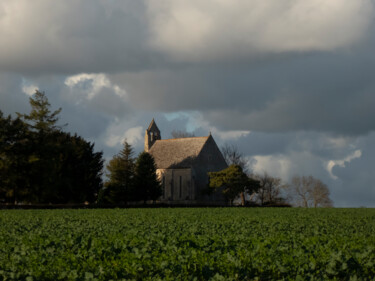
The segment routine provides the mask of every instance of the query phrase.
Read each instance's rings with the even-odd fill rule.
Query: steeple
[[[160,131],[156,124],[154,119],[153,118],[148,128],[146,129],[145,134],[145,139],[144,148],[145,152],[148,152],[149,150],[156,141],[161,139],[161,136]]]

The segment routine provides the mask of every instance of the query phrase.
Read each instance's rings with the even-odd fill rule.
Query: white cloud
[[[128,130],[125,129],[126,123],[127,122],[121,122],[117,121],[117,122],[113,124],[108,128],[106,133],[105,136],[106,140],[105,141],[106,145],[110,147],[115,147],[121,145],[126,139],[129,144],[130,144],[134,146],[140,141],[143,139],[143,127],[139,126],[127,129]]]
[[[290,177],[292,162],[291,164],[291,160],[288,156],[282,155],[268,155],[264,156],[255,156],[250,158],[249,163],[249,170],[256,174],[262,174],[266,172],[273,176],[283,178],[281,179],[286,180]]]
[[[226,141],[239,139],[241,137],[246,136],[250,134],[250,131],[246,130],[229,130],[223,131],[212,125],[207,121],[204,118],[199,112],[194,112],[185,116],[189,118],[188,125],[188,127],[195,128],[200,128],[209,132],[215,136],[217,136],[223,140]]]
[[[246,135],[250,134],[250,131],[240,130],[239,130],[220,131],[215,127],[211,127],[211,131],[214,135],[218,135],[221,139],[225,141],[228,140],[235,140],[241,137],[248,136]]]
[[[189,119],[189,115],[190,116],[188,112],[172,112],[170,113],[166,113],[164,114],[165,118],[169,121],[172,121],[178,119]]]
[[[39,90],[38,86],[29,81],[22,79],[22,90],[26,95],[31,96],[35,93],[36,90]]]
[[[327,144],[328,145],[332,148],[338,149],[341,148],[345,148],[349,146],[353,146],[353,145],[349,143],[353,140],[352,139],[347,137],[333,137],[331,136],[326,138]]]
[[[94,74],[96,73],[83,73],[67,77],[64,81],[65,88],[63,98],[71,103],[73,103],[77,106],[82,106],[98,114],[104,114],[105,116],[120,117],[129,114],[132,110],[129,104],[128,96],[124,88],[111,81],[106,74],[102,73]]]
[[[139,126],[137,127],[131,128],[126,131],[124,135],[123,142],[125,139],[127,140],[129,144],[134,145],[139,141],[141,141],[143,138],[143,134],[142,136],[143,131],[143,127]]]
[[[175,112],[163,114],[168,121],[172,121],[178,119],[186,119],[186,125],[187,131],[192,132],[197,129],[199,129],[202,131],[206,131],[208,136],[209,132],[210,133],[219,138],[225,141],[234,140],[238,139],[241,137],[247,136],[251,132],[246,130],[229,130],[223,131],[212,125],[204,119],[201,113],[195,111],[191,112],[183,111],[179,112]]]
[[[329,179],[325,165],[325,158],[313,151],[304,149],[300,150],[294,145],[283,153],[274,153],[266,155],[254,155],[249,158],[249,170],[257,174],[261,174],[265,172],[273,176],[281,178],[284,182],[288,182],[293,176],[300,175],[311,175],[320,179],[324,182]]]
[[[346,157],[342,159],[333,160],[329,160],[326,167],[328,172],[330,175],[332,179],[338,179],[338,177],[337,176],[333,174],[332,170],[335,166],[344,167],[345,167],[345,165],[349,163],[354,159],[359,158],[363,155],[362,154],[361,150],[355,150],[354,152],[350,154]]]
[[[355,1],[337,0],[324,1],[320,0],[280,0],[276,1],[258,0],[241,1],[227,0],[187,0],[148,0],[148,12],[152,33],[151,44],[177,59],[184,60],[209,60],[235,57],[239,58],[256,53],[274,53],[294,51],[324,51],[350,45],[361,39],[371,22],[374,9],[372,0],[359,0]]]
[[[80,90],[85,94],[87,99],[90,100],[101,92],[105,88],[111,89],[117,96],[122,97],[126,97],[126,92],[117,85],[116,84],[112,84],[105,74],[101,73],[96,74],[94,73],[89,74],[87,73],[83,73],[71,76],[70,76],[65,79],[65,84],[72,89],[76,89]]]

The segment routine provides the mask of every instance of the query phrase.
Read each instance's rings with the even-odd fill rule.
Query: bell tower
[[[161,140],[161,136],[160,131],[155,122],[153,118],[149,126],[146,130],[145,132],[145,136],[144,151],[146,152],[150,151],[149,150],[156,141],[157,140]]]

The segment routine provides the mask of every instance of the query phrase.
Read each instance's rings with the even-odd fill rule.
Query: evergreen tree
[[[229,167],[218,172],[210,172],[209,175],[210,179],[209,186],[212,188],[218,188],[223,187],[223,194],[227,199],[232,206],[233,200],[240,194],[245,191],[251,194],[256,191],[259,187],[259,183],[258,181],[248,177],[242,170],[241,166],[232,164]]]
[[[43,132],[48,132],[61,129],[61,127],[56,125],[58,119],[58,115],[62,109],[60,108],[52,113],[50,109],[50,104],[44,92],[41,92],[37,90],[29,99],[29,102],[31,107],[31,111],[28,115],[24,114],[16,113],[19,117],[24,119],[27,124],[34,130],[40,133]]]
[[[49,138],[55,145],[53,154],[51,154],[53,166],[50,169],[50,177],[54,180],[53,188],[50,188],[43,193],[44,197],[40,199],[44,202],[50,202],[63,204],[68,203],[79,203],[88,202],[92,203],[96,201],[99,192],[102,187],[102,180],[101,178],[103,166],[102,152],[94,152],[94,144],[91,143],[76,135],[73,136],[68,133],[58,131],[51,134]]]
[[[105,184],[105,189],[102,194],[102,202],[117,203],[125,203],[128,201],[134,200],[132,194],[134,179],[134,159],[133,155],[134,153],[132,147],[126,140],[123,145],[123,149],[116,155],[112,158],[107,166],[108,174],[108,180]]]
[[[162,191],[161,184],[156,174],[156,165],[154,159],[151,154],[146,152],[142,152],[138,157],[135,168],[135,184],[134,195],[137,200],[143,200],[145,204],[146,200],[151,200],[155,201],[162,195]]]
[[[0,110],[0,202],[16,203],[24,200],[32,196],[30,187],[31,183],[29,179],[31,166],[33,159],[31,148],[30,137],[31,132],[28,129],[26,124],[20,118],[12,119],[10,115],[5,118]]]
[[[31,140],[31,145],[33,153],[33,165],[31,166],[30,179],[33,188],[32,193],[38,195],[32,200],[36,203],[53,203],[56,197],[56,176],[58,172],[54,167],[58,165],[56,156],[58,153],[58,148],[55,142],[55,134],[61,130],[61,127],[56,125],[58,121],[58,115],[61,111],[61,108],[52,112],[50,109],[51,106],[45,93],[37,90],[29,99],[31,110],[29,114],[23,114],[17,113],[18,117],[22,119],[33,133]]]
[[[102,153],[93,151],[94,145],[76,135],[72,136],[68,133],[62,131],[56,124],[58,120],[57,116],[61,110],[50,112],[48,99],[43,93],[38,91],[29,99],[32,109],[29,115],[18,114],[19,118],[12,120],[10,116],[6,119],[0,111],[0,200],[8,202],[53,203],[72,203],[95,202],[102,185],[101,175],[103,166]]]

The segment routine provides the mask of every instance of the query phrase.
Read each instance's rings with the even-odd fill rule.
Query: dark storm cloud
[[[13,114],[17,111],[22,112],[28,107],[28,100],[22,92],[22,83],[23,83],[21,75],[16,75],[9,73],[5,73],[0,71],[0,109],[3,113],[7,115],[9,114]]]
[[[144,130],[154,116],[162,132],[163,138],[169,138],[171,130],[189,130],[200,136],[212,132],[219,146],[227,142],[236,144],[251,161],[251,168],[259,172],[264,170],[287,181],[295,174],[317,176],[330,186],[336,206],[373,205],[374,177],[371,170],[375,160],[374,136],[375,122],[375,55],[374,0],[345,1],[295,0],[266,1],[262,0],[237,1],[229,0],[158,0],[120,1],[84,0],[80,1],[0,0],[0,35],[4,40],[0,40],[0,110],[9,113],[29,111],[28,96],[34,87],[46,92],[54,110],[62,106],[61,123],[69,123],[67,129],[95,142],[97,150],[103,150],[106,158],[118,152],[124,139],[131,140],[137,152],[142,151]]]
[[[59,2],[15,0],[3,2],[0,6],[0,36],[8,39],[0,42],[0,70],[12,71],[32,75],[38,80],[41,73],[55,74],[104,73],[128,94],[128,102],[137,109],[169,112],[182,111],[201,111],[211,124],[223,130],[254,130],[268,132],[277,132],[305,130],[331,132],[347,135],[362,135],[374,130],[375,85],[373,75],[375,68],[373,24],[374,4],[372,0],[364,0],[347,3],[340,0],[328,3],[315,0],[284,0],[277,3],[257,0],[239,4],[232,1],[175,1],[166,0],[160,1],[147,0],[139,1],[69,1]],[[107,103],[105,92],[89,102],[99,111],[111,111],[121,115],[121,101]],[[227,20],[234,17],[237,21]]]
[[[46,73],[112,72],[120,70],[134,70],[146,67],[158,61],[159,55],[151,50],[145,43],[148,37],[147,20],[145,13],[146,8],[143,1],[112,1],[108,2],[99,0],[81,1],[70,0],[61,2],[36,0],[32,2],[21,0],[0,2],[0,35],[8,40],[2,40],[0,44],[0,70],[14,71],[31,74]]]
[[[373,168],[375,156],[373,144],[374,138],[374,133],[358,138],[345,138],[327,134],[310,132],[293,132],[280,134],[276,133],[262,133],[254,132],[234,142],[249,159],[249,170],[257,174],[265,172],[273,176],[280,177],[286,184],[290,183],[293,176],[310,175],[323,181],[329,188],[331,192],[331,197],[336,207],[374,206],[375,202]]]
[[[336,193],[337,201],[339,203],[343,202],[347,206],[364,206],[375,207],[375,186],[374,175],[375,153],[374,145],[375,141],[375,133],[372,133],[367,136],[360,137],[357,141],[357,146],[361,148],[361,157],[356,158],[342,166],[336,166],[331,170],[338,178],[338,180],[341,184]]]
[[[252,130],[274,132],[306,130],[331,132],[348,135],[361,135],[375,129],[375,110],[375,82],[373,73],[375,73],[375,61],[365,53],[347,53],[343,51],[329,54],[319,53],[302,56],[291,57],[259,65],[227,65],[223,68],[196,66],[173,71],[151,71],[118,75],[112,79],[126,88],[134,105],[144,109],[159,109],[165,111],[200,110],[211,123],[224,129]]]

